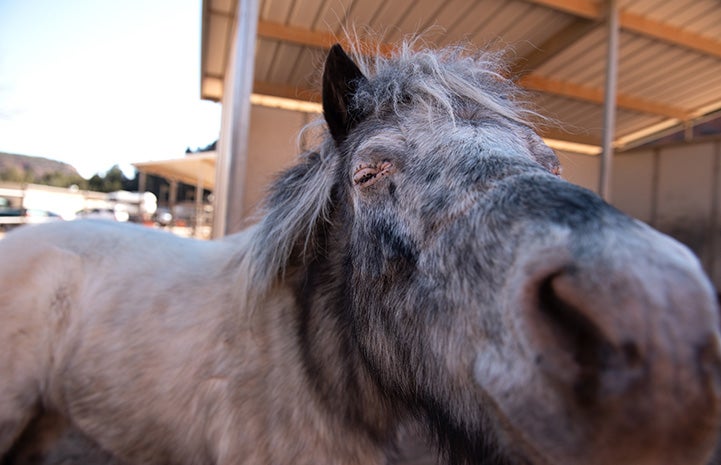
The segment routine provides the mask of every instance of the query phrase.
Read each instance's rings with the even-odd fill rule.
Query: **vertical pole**
[[[138,191],[141,195],[143,199],[142,203],[142,207],[140,212],[142,221],[144,223],[150,220],[150,215],[147,211],[145,201],[145,194],[147,187],[147,173],[142,171],[138,171]]]
[[[178,188],[178,181],[174,179],[170,179],[169,201],[168,199],[169,206],[169,210],[172,216],[171,226],[176,226],[176,208]]]
[[[231,89],[226,88],[224,92],[231,91],[231,98],[223,103],[231,106],[224,114],[223,131],[219,148],[216,179],[216,203],[213,236],[220,237],[237,231],[242,227],[246,167],[250,124],[250,96],[253,88],[255,47],[259,9],[259,0],[239,0],[237,20],[233,49],[231,79],[226,79],[225,83],[231,82]]]
[[[138,171],[138,190],[141,194],[145,192],[147,188],[147,173],[142,171]]]
[[[204,217],[203,204],[203,182],[199,175],[196,182],[195,191],[195,216],[193,224],[193,237],[200,237],[200,229],[203,224]]]
[[[721,196],[719,189],[721,185],[720,177],[721,173],[721,142],[717,141],[713,145],[714,154],[713,155],[713,164],[712,193],[710,217],[708,236],[708,251],[707,253],[708,261],[706,269],[715,286],[720,289],[719,277],[718,248],[719,220],[719,212]]]
[[[619,17],[617,0],[609,0],[607,16],[608,35],[607,58],[604,103],[604,116],[603,147],[599,185],[599,193],[604,200],[611,202],[611,184],[613,153],[613,144],[615,129],[616,101],[617,71],[619,31]]]
[[[217,145],[215,173],[215,183],[213,191],[213,220],[211,234],[212,238],[220,238],[224,236],[227,206],[227,196],[228,188],[227,184],[228,178],[230,151],[231,116],[232,112],[232,96],[230,90],[232,87],[232,79],[231,72],[226,72],[224,83],[224,93],[222,103],[222,111],[220,137]]]
[[[685,121],[684,124],[684,140],[685,142],[689,142],[693,140],[694,127],[692,121]]]

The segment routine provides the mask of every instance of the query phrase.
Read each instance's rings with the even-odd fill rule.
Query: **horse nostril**
[[[598,396],[602,373],[618,364],[619,355],[601,329],[589,316],[580,305],[578,298],[571,299],[569,293],[576,292],[564,280],[564,272],[557,272],[543,280],[538,289],[538,310],[541,317],[539,323],[545,327],[551,338],[542,341],[541,351],[546,349],[564,359],[571,360],[574,366],[560,366],[554,363],[555,369],[566,370],[565,377],[571,381],[573,390],[581,403],[592,403]],[[637,364],[640,359],[639,351],[634,343],[625,343],[621,350],[622,356],[628,364]]]
[[[626,342],[621,345],[621,354],[626,365],[630,367],[635,367],[641,365],[641,355],[638,347],[635,342]]]
[[[700,345],[697,349],[697,360],[701,378],[710,389],[714,392],[717,397],[721,396],[721,350],[717,337],[710,337],[706,343]]]

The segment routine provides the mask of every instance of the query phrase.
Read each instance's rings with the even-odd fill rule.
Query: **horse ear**
[[[338,43],[331,47],[325,63],[323,78],[322,100],[324,116],[331,134],[337,145],[341,144],[353,128],[361,119],[360,111],[352,105],[352,101],[360,83],[367,79],[351,58],[347,55]]]

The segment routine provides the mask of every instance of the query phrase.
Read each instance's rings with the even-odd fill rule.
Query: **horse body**
[[[248,314],[242,312],[245,296],[241,295],[244,244],[251,231],[219,242],[187,241],[135,227],[119,228],[110,223],[85,221],[46,228],[31,228],[22,235],[8,235],[3,252],[7,262],[25,266],[4,270],[3,282],[17,278],[17,286],[8,287],[3,304],[5,323],[0,331],[14,353],[3,359],[3,373],[12,373],[16,392],[3,392],[3,406],[16,410],[15,421],[23,423],[54,415],[73,421],[43,425],[54,437],[82,443],[75,430],[92,439],[90,452],[100,447],[127,463],[373,463],[379,460],[361,439],[338,445],[333,439],[345,426],[328,420],[307,388],[302,362],[292,341],[297,325],[294,314],[277,310],[292,308],[292,295],[282,288],[274,289],[262,310]],[[34,453],[49,455],[52,463],[58,441],[49,441],[48,450]],[[22,283],[40,291],[32,294],[16,293]],[[28,242],[49,245],[31,251],[25,246]],[[22,260],[6,253],[22,255]],[[274,446],[282,440],[284,448]]]
[[[450,463],[630,465],[704,465],[712,452],[721,419],[719,324],[713,289],[688,249],[614,209],[589,192],[560,180],[556,156],[529,127],[512,98],[513,88],[496,73],[494,60],[451,52],[402,52],[362,71],[339,47],[333,47],[325,64],[323,100],[329,138],[275,181],[261,223],[222,241],[196,242],[138,228],[88,222],[36,226],[11,233],[0,244],[0,345],[0,454],[7,464],[44,463],[182,464],[387,463],[395,455],[398,435],[412,430],[433,438]]]

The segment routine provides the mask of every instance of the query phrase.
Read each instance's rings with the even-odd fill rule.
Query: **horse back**
[[[46,369],[51,360],[50,353],[58,336],[66,330],[72,319],[71,315],[73,302],[77,297],[78,285],[82,280],[83,272],[80,255],[49,240],[44,240],[37,234],[44,232],[39,228],[27,227],[10,234],[0,242],[0,323],[0,340],[4,340],[4,347],[12,353],[1,360],[3,377],[10,380],[12,384],[22,384],[23,379],[34,377],[32,372]]]
[[[242,361],[252,359],[253,345],[237,346],[238,352],[228,350],[229,341],[243,332],[241,300],[227,283],[241,278],[233,270],[238,264],[227,243],[188,240],[140,227],[85,221],[20,228],[0,240],[0,339],[12,353],[0,359],[0,374],[4,385],[0,392],[0,410],[4,418],[17,416],[18,433],[0,440],[12,443],[23,429],[45,411],[64,417],[107,448],[115,450],[143,450],[152,455],[137,460],[172,461],[176,458],[158,455],[174,450],[184,454],[182,444],[161,444],[160,437],[187,437],[188,450],[205,450],[194,443],[213,433],[210,428],[197,432],[191,425],[191,418],[222,407],[227,402],[229,365],[233,365],[234,375],[251,378],[255,374],[253,365]],[[160,424],[177,425],[179,432],[171,436],[157,429]],[[177,380],[172,385],[158,380]],[[207,460],[196,456],[198,464]]]

